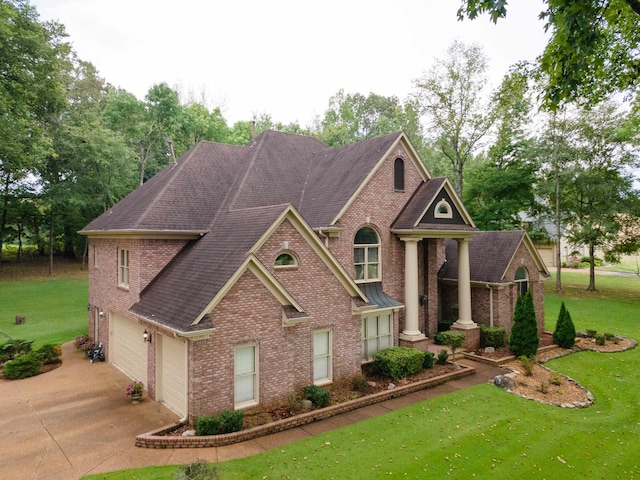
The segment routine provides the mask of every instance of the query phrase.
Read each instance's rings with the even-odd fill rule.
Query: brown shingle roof
[[[500,283],[506,281],[503,276],[524,237],[525,231],[498,231],[480,232],[474,235],[469,243],[470,279],[474,282],[481,282]],[[458,280],[458,262],[457,241],[450,239],[446,239],[446,262],[439,274],[440,279]]]
[[[191,324],[232,276],[247,257],[251,249],[278,217],[288,206],[281,205],[222,212],[213,227],[212,231],[199,240],[190,242],[168,267],[142,292],[140,300],[130,309],[133,313],[169,326],[180,331],[192,331]]]
[[[243,263],[251,249],[289,204],[297,208],[312,227],[328,226],[402,133],[396,133],[332,150],[314,138],[267,130],[247,145],[242,147],[205,142],[199,144],[83,229],[84,233],[128,231],[137,230],[201,232],[202,237],[189,243],[159,275],[142,292],[140,300],[130,309],[133,313],[182,331],[194,330],[191,324]]]

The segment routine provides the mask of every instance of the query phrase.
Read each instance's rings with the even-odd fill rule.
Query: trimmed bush
[[[444,340],[442,334],[444,332],[440,332],[436,334],[433,337],[434,344],[439,345],[444,345]]]
[[[596,344],[601,346],[605,345],[606,339],[605,335],[603,334],[598,334],[595,336]]]
[[[330,403],[330,392],[323,388],[319,387],[315,385],[308,385],[303,388],[303,392],[306,399],[311,401],[316,408],[322,408],[328,406]]]
[[[409,376],[419,372],[422,368],[424,360],[424,353],[416,349],[405,347],[393,347],[374,353],[374,369],[381,375],[389,377],[395,380]]]
[[[589,329],[588,330],[587,328],[586,333],[589,338],[595,338],[597,334],[597,330]]]
[[[499,327],[494,327],[483,325],[481,325],[480,345],[482,348],[491,347],[498,349],[504,347],[505,343],[506,332],[505,328]]]
[[[443,349],[439,351],[438,356],[436,362],[439,365],[444,365],[447,363],[449,355],[448,351],[444,349]]]
[[[555,330],[553,334],[553,342],[563,348],[572,348],[575,344],[576,331],[569,312],[566,308],[564,302],[562,302]]]
[[[452,356],[455,360],[455,354],[456,350],[462,347],[464,341],[466,336],[463,332],[455,331],[448,331],[442,333],[444,344],[450,347],[452,351]]]
[[[35,353],[29,353],[31,354],[21,356],[6,362],[3,367],[3,374],[6,379],[20,379],[34,376],[39,374],[43,364],[39,356]]]
[[[196,435],[214,435],[234,432],[242,430],[244,419],[244,413],[241,411],[236,411],[226,410],[217,415],[204,415],[197,418],[195,427]]]
[[[429,351],[425,351],[424,353],[424,357],[422,367],[424,369],[429,369],[433,368],[435,359],[435,356],[433,352]]]
[[[538,330],[534,306],[531,292],[528,290],[524,296],[519,296],[516,303],[510,341],[510,348],[512,353],[517,357],[525,356],[526,357],[535,357],[539,344]]]

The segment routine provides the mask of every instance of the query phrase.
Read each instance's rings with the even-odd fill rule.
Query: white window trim
[[[364,226],[360,228],[369,228],[374,231],[378,239],[378,243],[374,244],[356,244],[354,238],[353,249],[353,274],[354,278],[357,283],[363,283],[380,281],[382,278],[382,265],[380,235],[372,226]],[[355,261],[355,249],[360,248],[364,249],[364,262],[362,263]],[[374,248],[377,249],[377,262],[368,262],[369,254],[369,250]],[[377,277],[373,278],[369,278],[369,265],[373,265],[377,264]],[[356,278],[356,274],[355,269],[356,265],[362,265],[364,277],[360,279]]]
[[[257,405],[259,404],[259,360],[258,362],[259,354],[258,344],[250,343],[252,344],[247,344],[237,345],[234,349],[234,409],[238,410]],[[236,373],[237,351],[246,348],[254,348],[254,368],[252,373],[239,375]],[[241,402],[236,402],[235,398],[236,396],[236,380],[240,377],[246,377],[250,375],[253,375],[253,388],[254,398]]]
[[[437,218],[449,218],[447,219],[453,218],[453,210],[450,204],[443,198],[436,204],[434,212],[434,217]],[[442,212],[438,211],[443,207],[446,207],[446,212]]]
[[[361,316],[361,360],[365,362],[373,360],[373,355],[377,352],[394,345],[393,312],[390,310],[386,311],[380,311],[375,314]],[[389,320],[389,333],[384,335],[385,337],[389,336],[389,347],[379,348],[375,352],[371,353],[367,351],[365,346],[370,339],[383,337],[379,334],[380,330],[380,318],[383,316],[387,316]],[[377,326],[378,334],[374,336],[368,335],[368,318],[377,317]],[[366,331],[367,335],[364,335]]]
[[[118,261],[117,282],[118,286],[124,288],[128,289],[130,276],[129,277],[130,269],[130,253],[129,249],[125,248],[118,248]],[[122,257],[124,253],[125,258]]]
[[[316,355],[315,348],[313,354],[313,383],[316,385],[325,385],[333,382],[333,363],[332,340],[332,331],[329,329],[322,329],[313,331],[313,341],[315,346],[315,334],[328,334],[328,351],[326,354]],[[327,371],[328,377],[315,379],[315,360],[318,358],[326,358],[328,363],[327,367]]]
[[[292,252],[288,250],[283,250],[285,251],[281,251],[276,255],[276,259],[274,261],[274,268],[277,269],[293,269],[298,268],[299,264],[299,262],[297,256]],[[277,265],[276,262],[278,258],[283,255],[288,255],[293,259],[293,263],[289,265]]]
[[[526,285],[526,289],[525,294],[529,289],[529,275],[528,270],[524,267],[519,267],[516,271],[516,276],[518,271],[522,269],[524,271],[525,277],[526,278],[520,279],[514,279],[514,284],[515,282],[518,294],[523,296],[523,295],[521,291],[522,287],[521,284],[525,284]]]

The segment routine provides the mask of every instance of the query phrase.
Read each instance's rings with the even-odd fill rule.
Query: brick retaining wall
[[[366,396],[328,407],[308,412],[289,418],[233,433],[207,436],[180,436],[162,435],[181,425],[177,424],[163,427],[137,436],[135,445],[144,448],[196,448],[224,446],[249,440],[300,426],[367,406],[445,383],[452,380],[475,374],[475,369],[469,366],[459,365],[461,369],[455,372],[406,385],[397,387],[393,389]]]

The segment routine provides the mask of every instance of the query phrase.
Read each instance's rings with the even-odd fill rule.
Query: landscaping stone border
[[[253,428],[227,434],[204,436],[173,436],[166,433],[184,425],[184,423],[169,425],[137,436],[135,443],[136,447],[161,449],[172,448],[198,448],[223,446],[245,441],[297,427],[357,409],[409,394],[423,389],[430,388],[443,384],[449,381],[469,376],[476,373],[475,368],[459,364],[459,370],[448,374],[435,377],[362,397],[327,407],[300,414],[293,417],[258,426]]]

